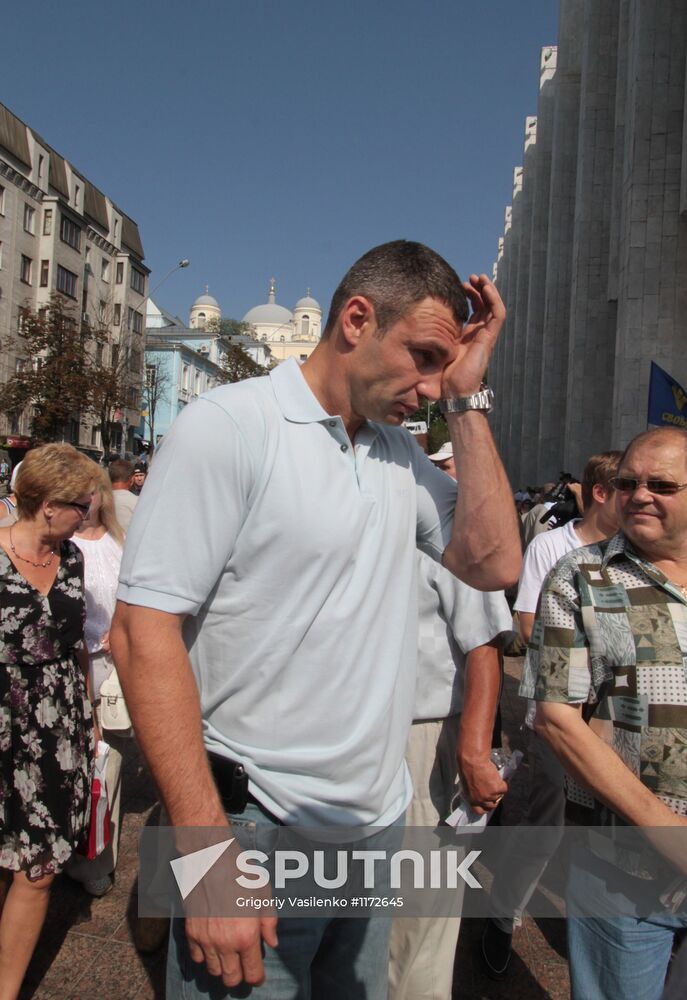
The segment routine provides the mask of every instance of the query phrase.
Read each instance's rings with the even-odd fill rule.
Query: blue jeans
[[[676,931],[687,926],[687,918],[661,910],[658,900],[656,913],[642,918],[625,915],[633,899],[627,876],[622,879],[622,890],[618,885],[618,869],[599,859],[589,851],[577,853],[571,866],[567,893],[568,915],[567,924],[568,952],[573,1000],[660,1000]],[[574,915],[576,902],[583,912],[593,912],[599,916],[581,917]],[[637,891],[647,887],[645,882]]]
[[[277,929],[279,944],[277,949],[264,948],[265,983],[257,988],[243,983],[235,987],[225,987],[221,978],[209,975],[204,964],[193,963],[189,953],[183,919],[175,919],[171,922],[166,991],[167,1000],[221,1000],[252,997],[256,1000],[386,1000],[390,919],[382,916],[369,918],[280,918]],[[242,845],[270,853],[275,847],[279,826],[255,804],[249,803],[242,815],[229,817],[235,834]]]

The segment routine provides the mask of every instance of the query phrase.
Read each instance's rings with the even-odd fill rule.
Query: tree
[[[233,383],[248,378],[265,374],[265,368],[253,360],[241,344],[233,342],[240,338],[247,338],[254,341],[252,325],[230,318],[210,319],[205,327],[206,331],[213,334],[218,334],[228,341],[228,349],[226,359],[222,367],[224,375],[220,381]]]
[[[47,441],[63,440],[69,436],[68,425],[78,421],[83,414],[91,414],[99,424],[104,453],[109,454],[112,443],[112,426],[118,410],[126,406],[139,409],[142,360],[141,349],[126,343],[120,347],[119,336],[102,315],[97,326],[93,327],[77,318],[76,309],[62,294],[53,293],[49,307],[36,312],[26,309],[21,313],[19,334],[0,345],[5,352],[13,352],[17,357],[17,372],[0,389],[0,411],[8,413],[19,412],[30,406],[32,410],[30,425],[32,435]]]
[[[265,369],[258,362],[254,361],[240,345],[232,345],[227,352],[226,359],[222,367],[223,374],[220,381],[232,383],[248,378],[264,375]]]
[[[168,391],[171,386],[171,378],[166,358],[159,358],[153,361],[146,361],[145,370],[145,378],[143,386],[143,404],[144,420],[149,429],[149,438],[151,450],[155,448],[155,415],[158,404],[166,400]]]
[[[102,361],[98,356],[101,352],[97,346],[95,359],[90,364],[90,387],[89,397],[85,408],[93,415],[99,424],[104,455],[108,456],[112,449],[112,425],[117,421],[117,412],[129,402],[127,398],[127,384],[129,380],[130,357],[128,350],[121,351],[119,345],[111,343],[110,334],[100,335],[96,333],[97,344],[102,348]]]
[[[47,441],[63,440],[68,434],[68,426],[88,406],[90,386],[89,332],[78,323],[73,306],[58,292],[51,297],[49,308],[36,312],[26,309],[21,312],[19,333],[16,338],[10,338],[1,344],[4,352],[13,351],[17,358],[17,369],[13,377],[0,387],[0,411],[7,413],[21,412],[28,406],[32,407],[30,427],[32,435]]]
[[[421,406],[418,410],[409,417],[409,421],[424,421],[428,423],[428,453],[432,454],[436,452],[440,449],[441,445],[450,440],[450,436],[447,424],[445,418],[440,409],[439,405],[435,402],[430,404],[429,410],[426,403]]]
[[[205,328],[208,332],[216,334],[232,339],[239,337],[247,337],[253,340],[253,329],[251,324],[228,317],[220,319],[210,319],[206,324]]]

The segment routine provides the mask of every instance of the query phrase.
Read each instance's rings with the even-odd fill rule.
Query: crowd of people
[[[444,260],[422,244],[398,241],[372,249],[351,267],[335,292],[322,340],[304,365],[288,360],[264,377],[215,389],[183,410],[146,470],[118,458],[105,470],[67,444],[49,444],[30,451],[14,475],[0,530],[0,866],[5,893],[0,919],[0,1000],[15,999],[43,924],[52,880],[63,870],[94,897],[109,892],[116,874],[122,758],[131,732],[106,730],[100,692],[116,678],[171,827],[215,828],[236,837],[229,863],[245,835],[260,849],[284,826],[374,828],[402,833],[402,825],[441,827],[450,811],[457,783],[476,814],[493,813],[509,790],[493,759],[504,650],[518,627],[526,652],[521,692],[529,701],[531,790],[525,824],[553,830],[535,853],[516,829],[495,873],[480,957],[494,979],[508,976],[513,930],[564,827],[566,794],[587,795],[594,826],[687,827],[687,433],[674,429],[649,430],[618,451],[591,457],[582,476],[513,495],[486,420],[494,398],[482,381],[505,315],[497,290],[484,274],[463,283]],[[264,996],[270,1000],[426,1000],[451,998],[459,917],[277,917],[272,913],[219,917],[195,911],[169,922],[167,998]],[[633,915],[633,887],[648,877],[635,864],[620,871],[591,848],[574,858],[567,899],[571,984],[575,1000],[659,998],[684,910],[663,903],[665,885],[656,883],[655,911]],[[95,758],[101,746],[108,745],[106,780],[112,823],[109,844],[96,858],[83,856]],[[441,400],[450,440],[427,457],[401,425],[424,400]],[[658,840],[674,878],[683,878],[685,852]]]

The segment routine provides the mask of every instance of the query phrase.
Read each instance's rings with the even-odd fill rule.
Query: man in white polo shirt
[[[323,339],[303,367],[287,361],[265,377],[214,390],[186,409],[162,441],[127,541],[111,641],[133,721],[173,825],[229,828],[224,779],[237,764],[249,774],[248,798],[237,822],[391,826],[400,819],[412,794],[403,756],[413,710],[417,640],[416,545],[477,588],[498,589],[513,582],[519,567],[519,537],[509,486],[488,427],[489,394],[480,384],[504,317],[502,301],[486,276],[473,276],[465,287],[440,256],[420,244],[398,241],[370,251],[350,269],[335,293]],[[388,920],[284,920],[276,929],[276,917],[210,919],[193,916],[174,929],[168,965],[168,994],[193,997],[238,995],[267,976],[263,997],[285,1000],[302,995],[380,999],[385,996]],[[462,490],[429,463],[401,425],[423,399],[444,399]],[[181,500],[196,516],[180,530],[177,511]],[[207,752],[214,756],[219,792],[208,765]]]

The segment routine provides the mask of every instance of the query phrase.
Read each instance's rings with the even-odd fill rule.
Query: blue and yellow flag
[[[687,394],[681,385],[659,366],[652,361],[650,379],[647,422],[649,426],[673,426],[687,430]]]

